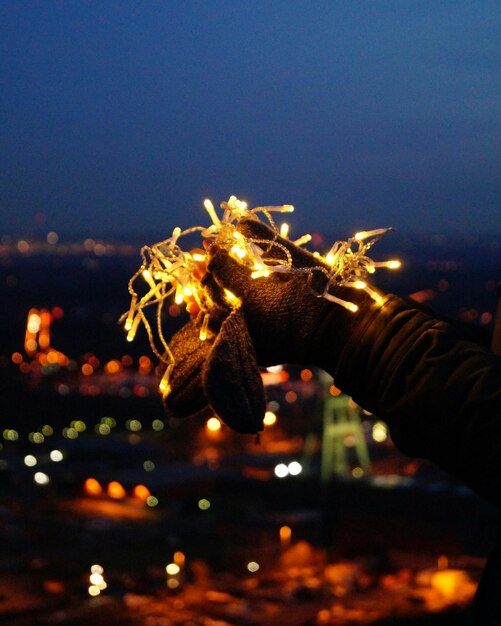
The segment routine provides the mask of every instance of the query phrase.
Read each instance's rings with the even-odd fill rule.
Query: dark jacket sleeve
[[[396,446],[407,455],[431,460],[499,507],[501,496],[501,357],[491,353],[486,346],[472,341],[467,330],[431,315],[394,296],[386,296],[380,305],[374,304],[362,313],[347,335],[340,355],[330,371],[339,387],[363,407],[386,421]]]

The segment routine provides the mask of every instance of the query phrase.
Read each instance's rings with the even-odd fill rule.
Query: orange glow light
[[[329,389],[330,395],[334,396],[335,397],[340,395],[341,394],[341,390],[336,387],[335,385],[331,385]]]
[[[100,484],[96,479],[92,478],[88,478],[84,483],[84,489],[87,494],[93,496],[97,496],[102,494],[103,490]]]
[[[148,498],[151,494],[149,490],[145,485],[139,484],[140,485],[136,485],[133,491],[133,495],[137,498],[144,501]]]
[[[290,541],[292,533],[291,529],[289,526],[283,525],[285,526],[280,527],[279,533],[281,542],[286,542]]]
[[[108,374],[112,375],[116,374],[121,371],[122,367],[122,366],[119,360],[113,359],[108,362],[105,366],[105,372]]]
[[[115,499],[122,499],[127,495],[123,487],[119,482],[115,481],[111,481],[108,485],[107,491],[109,496]]]
[[[313,374],[311,370],[307,369],[303,369],[300,374],[301,379],[302,381],[307,382],[311,380],[313,376]]]
[[[174,563],[178,565],[179,567],[183,567],[185,563],[185,555],[184,553],[180,551],[176,551],[173,556],[173,559]]]
[[[94,371],[94,368],[88,363],[84,363],[86,364],[82,365],[81,370],[83,375],[88,376],[92,375]]]
[[[12,362],[17,365],[23,362],[23,358],[22,354],[18,352],[14,352],[11,356]]]

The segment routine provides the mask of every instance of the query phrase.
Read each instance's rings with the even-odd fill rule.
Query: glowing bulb
[[[280,231],[280,236],[283,238],[287,238],[289,231],[289,224],[284,222],[284,223],[281,224]]]
[[[221,424],[220,420],[216,417],[212,417],[207,420],[206,425],[207,429],[212,432],[216,432],[220,430],[221,428]]]
[[[213,204],[210,199],[205,199],[203,203],[204,207],[207,211],[212,220],[214,225],[219,228],[221,224],[219,219],[217,215]]]
[[[137,314],[134,319],[132,323],[129,331],[126,338],[128,342],[132,342],[135,337],[137,330],[138,327],[141,320],[141,315]]]
[[[390,269],[397,269],[401,267],[401,261],[394,259],[396,260],[391,260],[387,262],[387,267]]]
[[[305,244],[311,241],[312,237],[310,234],[306,234],[296,240],[294,242],[295,245],[300,246]]]
[[[365,281],[360,280],[353,282],[353,287],[355,287],[357,289],[365,289],[367,285]]]
[[[171,245],[173,246],[176,244],[177,240],[181,234],[181,232],[182,232],[180,227],[175,227],[172,233],[171,241]]]
[[[152,277],[151,273],[148,269],[144,269],[146,270],[143,270],[142,275],[144,279],[153,290],[156,286],[156,285]]]
[[[228,289],[224,289],[224,292],[227,299],[231,302],[235,302],[239,300],[239,298],[233,293],[229,290]]]
[[[263,424],[266,426],[270,426],[276,423],[277,419],[277,418],[276,414],[271,411],[266,411],[263,420]]]
[[[243,259],[247,254],[246,250],[238,244],[234,244],[231,249],[230,252],[236,256],[241,259]]]
[[[161,393],[164,398],[170,393],[171,389],[169,384],[169,380],[173,367],[172,363],[168,365],[168,366],[159,384],[159,389]]]
[[[204,341],[207,339],[209,318],[210,318],[209,314],[205,314],[202,324],[199,336],[200,341]]]

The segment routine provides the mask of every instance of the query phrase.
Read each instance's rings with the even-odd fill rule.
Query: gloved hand
[[[295,273],[272,273],[266,278],[251,279],[251,271],[234,259],[224,249],[211,253],[208,271],[202,282],[213,291],[217,288],[228,289],[241,300],[241,312],[243,316],[256,352],[257,362],[261,367],[284,363],[322,365],[325,348],[323,333],[325,324],[333,315],[340,325],[351,322],[353,314],[321,297],[327,281],[326,275],[318,270]],[[328,271],[329,267],[320,259],[276,234],[273,230],[260,221],[246,218],[239,221],[238,230],[248,238],[275,241],[287,248],[292,258],[294,268],[306,268],[323,267]],[[365,300],[356,289],[336,288],[336,296],[352,301]],[[277,246],[270,246],[267,257],[284,259],[285,253]],[[328,343],[332,346],[336,339],[336,333],[329,329]],[[267,244],[258,244],[265,249]]]
[[[262,429],[262,420],[266,407],[264,392],[258,367],[284,363],[309,364],[324,367],[328,363],[332,364],[333,355],[341,344],[348,325],[353,324],[353,313],[320,297],[328,278],[320,271],[297,273],[273,273],[267,278],[251,279],[251,270],[229,256],[225,250],[214,247],[210,252],[208,271],[202,280],[202,284],[214,309],[211,338],[203,342],[198,339],[198,323],[190,322],[174,336],[170,346],[177,363],[171,379],[172,392],[164,401],[169,415],[184,416],[207,411],[208,405],[231,427],[240,432],[254,433]],[[324,264],[318,258],[277,235],[274,231],[258,220],[246,218],[239,221],[238,230],[248,238],[277,242],[286,247],[296,268],[313,268]],[[366,294],[353,289],[336,288],[336,296],[355,302],[360,306],[369,306],[370,299]],[[282,247],[260,243],[268,258],[284,258],[285,254]],[[239,300],[238,306],[229,305],[225,290],[232,292]]]

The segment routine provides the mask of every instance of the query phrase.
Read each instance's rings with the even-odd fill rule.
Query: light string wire
[[[203,249],[183,250],[178,241],[183,237],[196,233],[204,240],[209,239],[213,245],[226,250],[232,258],[250,269],[252,279],[266,278],[275,273],[310,274],[318,270],[327,278],[323,292],[315,294],[354,312],[358,310],[357,304],[338,297],[332,292],[339,287],[349,287],[366,291],[377,303],[382,298],[378,291],[368,284],[367,278],[381,267],[396,269],[402,264],[397,260],[374,262],[367,254],[370,248],[392,228],[385,228],[358,232],[345,241],[336,241],[325,256],[313,251],[319,262],[317,266],[295,267],[289,248],[275,238],[279,236],[299,247],[312,240],[309,234],[294,240],[288,238],[289,227],[285,223],[278,229],[271,213],[290,213],[295,209],[292,205],[249,207],[235,196],[220,204],[223,214],[219,217],[212,202],[206,198],[203,205],[213,222],[207,227],[197,226],[182,230],[177,226],[169,238],[152,245],[146,245],[141,248],[141,265],[128,282],[128,290],[131,296],[130,308],[119,318],[127,333],[127,340],[132,342],[140,325],[145,327],[152,351],[166,367],[158,388],[164,398],[170,392],[169,379],[176,362],[163,332],[163,318],[166,302],[173,296],[176,305],[195,303],[201,320],[199,337],[202,342],[210,335],[210,304],[199,279],[208,260],[207,254]],[[259,220],[259,213],[264,215],[275,235],[274,239],[261,239],[244,236],[238,229],[239,221],[247,217]],[[225,296],[230,307],[234,308],[240,306],[240,299],[226,289]],[[155,331],[146,314],[147,309],[156,305]],[[279,256],[270,256],[271,250],[280,252]]]

